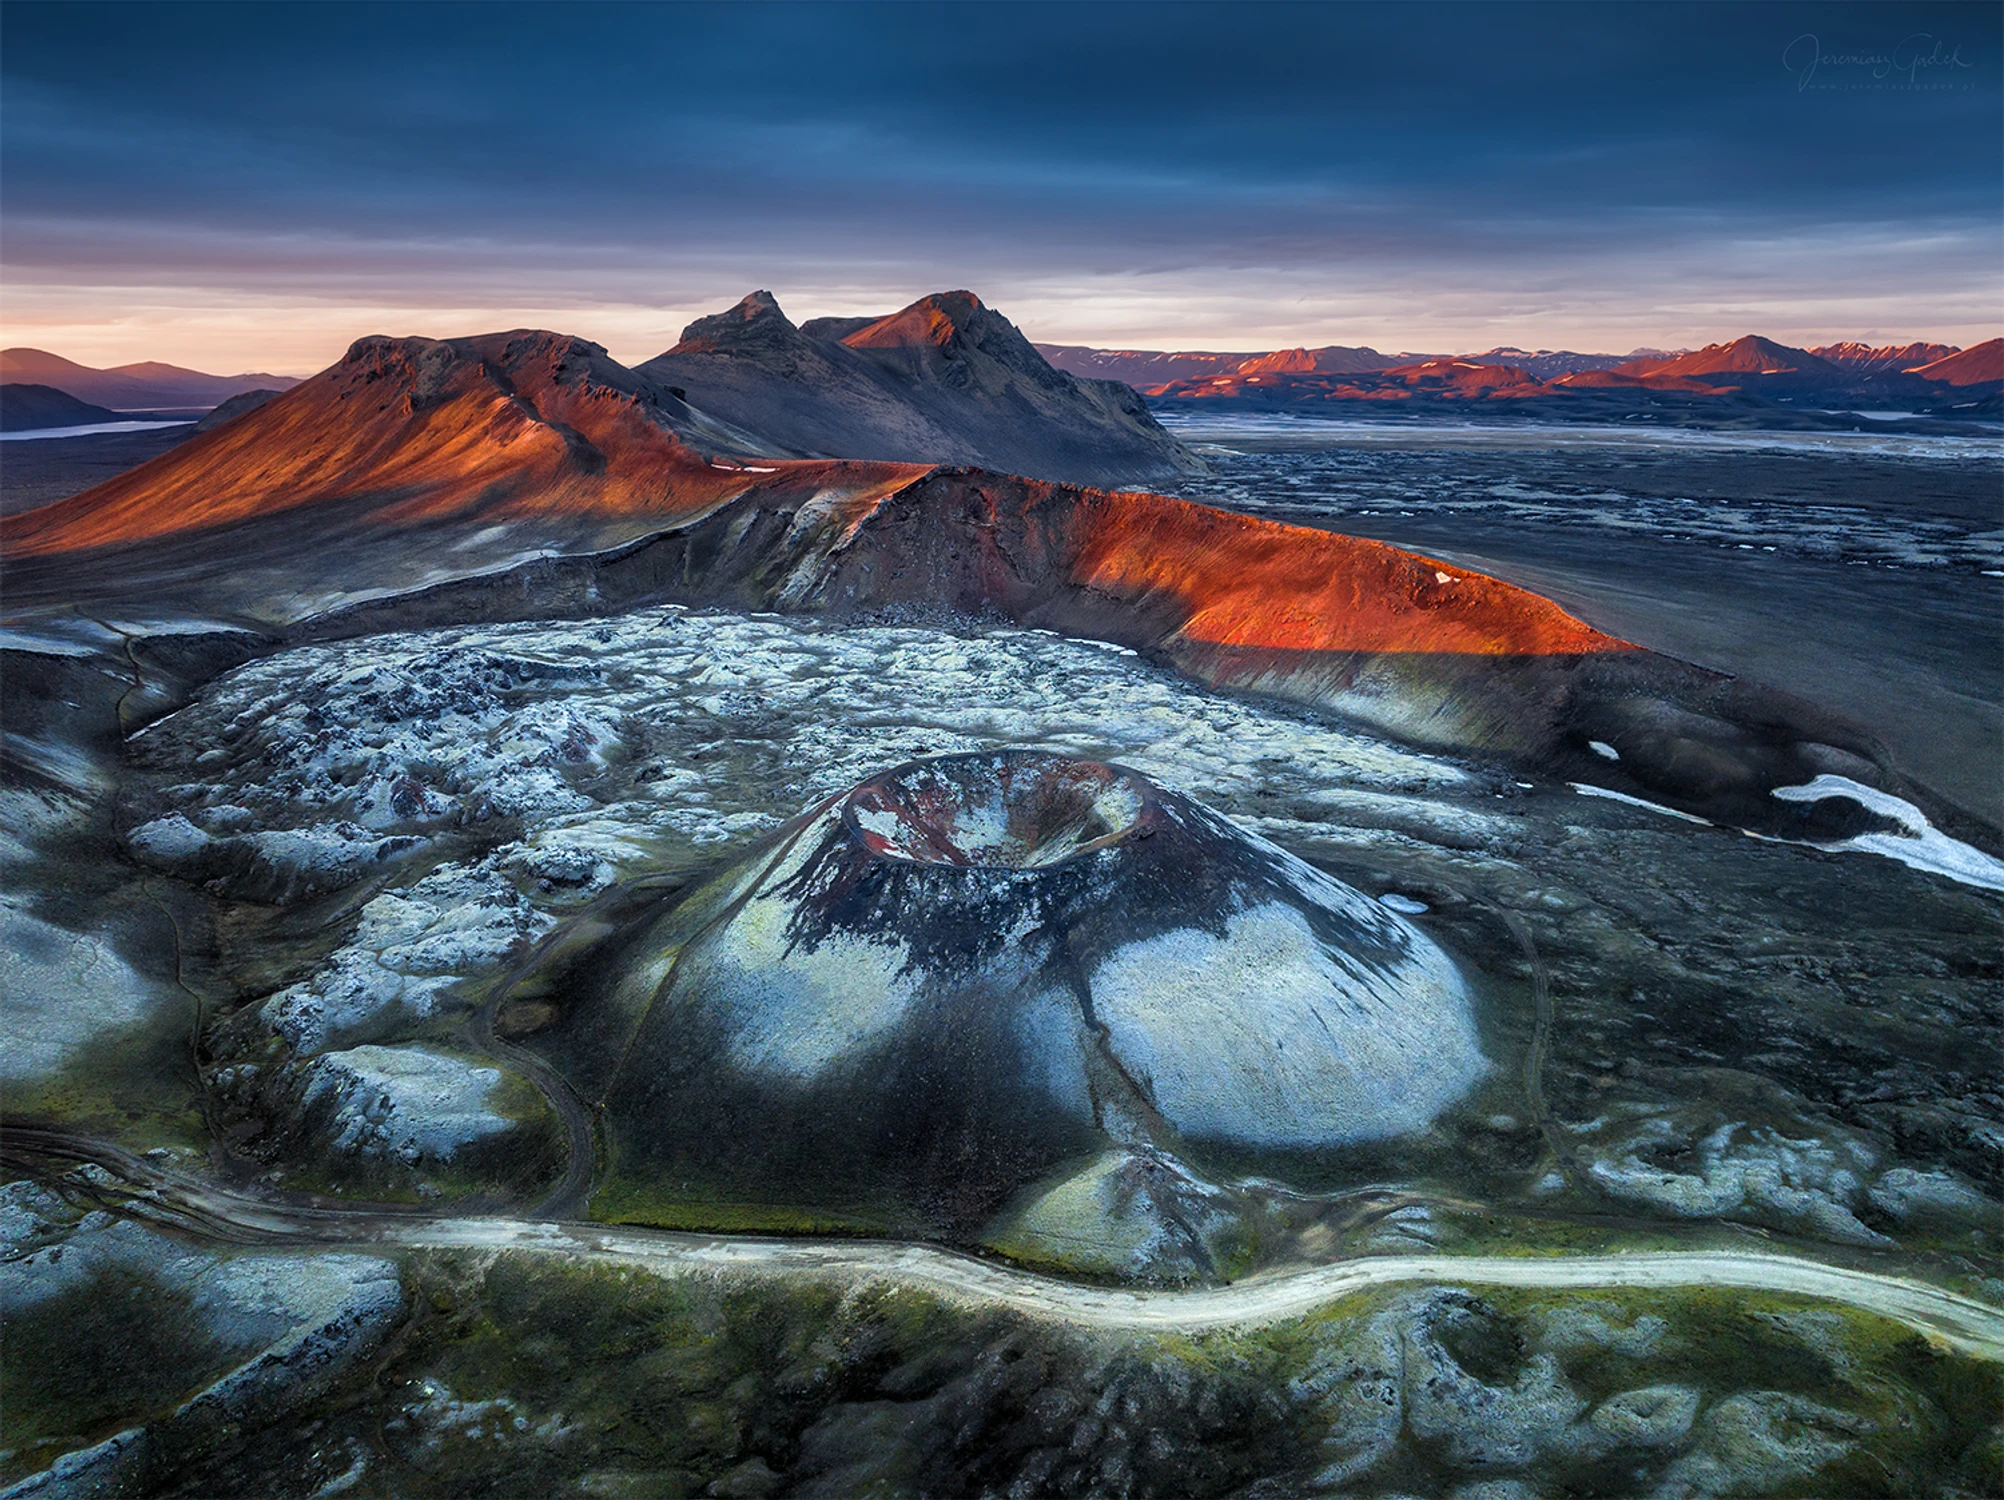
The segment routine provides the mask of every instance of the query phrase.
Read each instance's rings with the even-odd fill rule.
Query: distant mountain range
[[[1348,402],[1512,401],[1526,415],[1546,413],[1521,403],[1559,401],[1568,415],[1589,416],[1625,393],[1667,397],[1697,416],[1726,398],[1749,414],[1771,404],[1792,407],[1818,426],[1821,411],[1894,408],[1932,414],[1992,416],[2004,409],[2004,339],[1963,350],[1930,342],[1875,346],[1853,341],[1804,350],[1756,335],[1685,351],[1635,349],[1624,355],[1499,347],[1459,357],[1336,345],[1242,352],[1121,350],[1033,343],[969,292],[936,293],[892,314],[813,319],[796,327],[763,290],[728,311],[692,322],[676,346],[635,368],[635,375],[668,402],[684,405],[689,434],[723,451],[791,457],[859,457],[959,463],[1087,483],[1122,483],[1186,471],[1202,465],[1156,422],[1141,394],[1160,404],[1202,402],[1271,407]],[[154,361],[95,369],[34,348],[0,350],[0,423],[11,430],[109,421],[131,411],[219,409],[211,425],[300,382],[263,372],[221,377]]]
[[[1910,371],[1959,352],[1956,346],[1922,342],[1876,347],[1857,342],[1848,341],[1825,346],[1808,348],[1807,352],[1843,369],[1864,373],[1880,373],[1890,371]]]
[[[35,384],[53,388],[81,401],[118,411],[209,409],[242,392],[258,389],[284,390],[299,383],[295,378],[259,373],[220,377],[168,364],[149,361],[101,369],[86,366],[40,349],[21,347],[0,351],[0,385]]]
[[[9,383],[0,387],[0,431],[20,431],[78,426],[120,421],[120,414],[103,407],[84,402],[62,391],[46,385],[26,383]]]
[[[1805,351],[1752,335],[1692,352],[1641,348],[1622,354],[1523,349],[1507,345],[1464,356],[1402,352],[1392,356],[1368,347],[1332,346],[1248,352],[1119,350],[1052,344],[1035,346],[1053,365],[1077,374],[1125,380],[1152,397],[1194,399],[1200,386],[1239,393],[1242,378],[1384,374],[1436,367],[1420,385],[1498,390],[1496,380],[1447,379],[1443,373],[1448,364],[1509,367],[1541,383],[1567,384],[1576,389],[1611,389],[1643,382],[1651,388],[1701,394],[1706,374],[1757,378],[1771,389],[1777,376],[1791,377],[1796,385],[1855,390],[1861,377],[1913,373],[1926,382],[1962,386],[2000,378],[1976,373],[1994,366],[1995,355],[1983,356],[1997,341],[1969,351],[1927,342],[1882,346],[1847,341]],[[1614,372],[1632,379],[1566,381],[1599,372]],[[1403,372],[1380,387],[1416,387]],[[1316,382],[1285,381],[1307,393]],[[1946,364],[1966,354],[1975,357],[1966,365]],[[1925,389],[1910,387],[1905,397],[1926,396]],[[1679,379],[1698,380],[1698,385],[1677,386]]]
[[[1479,353],[1460,357],[1470,362],[1508,365],[1525,371],[1542,380],[1549,380],[1571,374],[1611,368],[1618,364],[1642,358],[1669,358],[1673,352],[1640,347],[1624,355],[1543,350],[1532,352],[1509,346],[1503,346]]]
[[[1668,357],[1669,351],[1639,348],[1626,354],[1599,354],[1500,347],[1477,354],[1459,356],[1409,351],[1388,355],[1366,346],[1329,346],[1250,352],[1114,350],[1041,343],[1034,346],[1052,365],[1076,374],[1124,381],[1146,392],[1174,381],[1221,375],[1274,373],[1297,374],[1369,373],[1455,357],[1478,363],[1511,365],[1545,379],[1582,370],[1601,369],[1643,357]]]
[[[1997,416],[2004,408],[2004,339],[1945,354],[1909,369],[1885,369],[1886,362],[1932,354],[1941,346],[1911,345],[1888,351],[1839,345],[1844,363],[1758,336],[1671,355],[1659,352],[1602,364],[1599,356],[1549,354],[1544,373],[1497,358],[1510,350],[1460,358],[1433,358],[1381,368],[1340,372],[1315,367],[1314,350],[1247,358],[1230,371],[1171,381],[1146,389],[1158,408],[1201,403],[1257,409],[1338,409],[1343,403],[1399,403],[1410,411],[1441,403],[1508,403],[1495,408],[1526,417],[1598,420],[1647,416],[1653,420],[1759,426],[1828,427],[1850,425],[1854,411],[1890,409],[1916,414],[1911,420]]]

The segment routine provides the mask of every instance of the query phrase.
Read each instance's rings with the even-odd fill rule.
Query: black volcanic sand
[[[0,515],[10,515],[38,508],[83,491],[165,453],[186,439],[193,431],[192,424],[130,432],[87,435],[64,438],[22,439],[0,443]]]
[[[1170,417],[1172,429],[1203,446],[1215,473],[1183,482],[1185,496],[1296,523],[1372,537],[1491,573],[1551,597],[1597,628],[1709,667],[1748,677],[1848,715],[1882,739],[1903,771],[1994,826],[2004,822],[2004,581],[1984,572],[2004,568],[2004,445],[1984,442],[1766,435],[1708,442],[1670,435],[1553,430]]]

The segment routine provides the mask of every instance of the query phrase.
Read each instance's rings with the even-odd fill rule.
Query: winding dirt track
[[[627,1263],[665,1274],[696,1272],[835,1277],[855,1281],[885,1281],[966,1302],[1110,1330],[1182,1332],[1285,1321],[1341,1297],[1382,1285],[1431,1283],[1565,1289],[1718,1287],[1783,1293],[1837,1302],[1881,1315],[1968,1355],[2004,1362],[2004,1311],[1920,1281],[1756,1252],[1691,1251],[1541,1258],[1433,1256],[1376,1257],[1268,1273],[1223,1287],[1184,1291],[1146,1291],[1090,1286],[1047,1277],[931,1247],[863,1241],[769,1240],[498,1219],[466,1219],[392,1225],[379,1242],[415,1249],[476,1248],[561,1254]]]
[[[1781,1293],[1836,1302],[1889,1318],[1963,1354],[2004,1363],[2004,1310],[1916,1279],[1826,1265],[1795,1256],[1749,1251],[1697,1251],[1527,1257],[1430,1255],[1373,1257],[1269,1272],[1226,1286],[1194,1290],[1150,1291],[1077,1284],[930,1246],[866,1240],[786,1239],[709,1235],[544,1220],[448,1217],[291,1204],[241,1194],[111,1145],[62,1132],[15,1126],[0,1134],[0,1161],[48,1179],[87,1161],[120,1186],[101,1195],[107,1207],[209,1242],[515,1252],[630,1265],[654,1274],[723,1274],[883,1283],[930,1292],[953,1301],[1114,1331],[1179,1332],[1272,1323],[1303,1315],[1333,1300],[1374,1287],[1421,1283],[1563,1289],[1716,1287]]]

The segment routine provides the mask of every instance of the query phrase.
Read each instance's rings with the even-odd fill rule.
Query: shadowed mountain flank
[[[223,402],[201,419],[193,428],[196,433],[207,432],[259,407],[281,393],[273,389],[259,389],[240,393]]]
[[[768,440],[765,454],[962,463],[1081,483],[1124,484],[1202,467],[1194,457],[1159,426],[1136,391],[1116,381],[1082,379],[1051,367],[1011,323],[967,292],[936,293],[884,318],[820,318],[798,328],[789,321],[771,294],[761,290],[728,311],[692,322],[676,347],[638,367],[638,373],[661,389],[680,392],[705,410]]]
[[[120,421],[118,412],[80,400],[62,390],[46,385],[26,383],[0,384],[0,431],[24,431]]]

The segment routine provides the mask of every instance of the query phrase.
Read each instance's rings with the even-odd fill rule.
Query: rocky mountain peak
[[[1727,343],[1711,345],[1668,361],[1640,360],[1616,367],[1621,374],[1699,376],[1711,374],[1787,375],[1841,378],[1841,372],[1827,361],[1807,351],[1787,346],[1762,336],[1749,334]]]
[[[975,294],[961,290],[926,295],[903,309],[850,332],[841,341],[855,349],[880,349],[927,345],[944,348],[980,332],[986,322],[1008,323],[988,310]]]
[[[1156,422],[1137,393],[1122,384],[1074,377],[1053,367],[1010,321],[966,289],[932,293],[889,315],[818,317],[795,327],[767,292],[756,292],[725,312],[692,322],[675,347],[640,366],[637,373],[656,391],[689,401],[740,432],[761,435],[767,455],[882,458],[896,461],[968,464],[1042,477],[1122,484],[1202,466]]]
[[[756,290],[725,311],[694,320],[684,328],[680,341],[669,354],[756,354],[803,343],[803,335],[787,318],[770,291]]]

